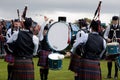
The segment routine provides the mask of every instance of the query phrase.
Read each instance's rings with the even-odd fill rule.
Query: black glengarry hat
[[[90,26],[90,27],[96,31],[100,30],[99,29],[100,24],[101,24],[100,20],[92,20]]]
[[[33,22],[32,18],[25,18],[24,25],[26,28],[31,27],[32,26],[32,22]]]
[[[118,20],[120,18],[118,16],[114,16],[113,15],[112,20]]]

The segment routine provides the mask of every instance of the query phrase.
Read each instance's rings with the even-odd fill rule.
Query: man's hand
[[[70,57],[72,53],[70,52],[66,52],[65,57]]]
[[[108,43],[112,41],[112,40],[108,38],[107,41]]]

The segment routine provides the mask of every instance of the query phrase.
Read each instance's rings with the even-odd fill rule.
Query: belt
[[[33,58],[27,57],[15,57],[15,59],[31,59]]]

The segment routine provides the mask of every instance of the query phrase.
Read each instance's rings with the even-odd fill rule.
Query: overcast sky
[[[27,3],[28,7],[28,9],[27,16],[32,17],[34,17],[40,15],[45,15],[49,17],[50,18],[57,19],[58,16],[66,16],[68,21],[73,21],[77,19],[86,17],[92,19],[94,15],[94,14],[99,2],[99,0],[0,0],[0,18],[9,19],[17,18],[17,9],[21,10],[20,11],[20,14],[22,14],[24,7]],[[119,15],[120,13],[120,0],[102,0],[101,13],[100,12],[101,16],[100,17],[102,22],[104,22],[108,23],[110,21],[111,17],[115,15]]]

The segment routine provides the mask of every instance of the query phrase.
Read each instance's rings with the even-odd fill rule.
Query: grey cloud
[[[19,8],[22,13],[22,11],[25,5],[25,3],[28,3],[28,8],[30,12],[50,12],[50,13],[59,11],[68,12],[75,12],[73,13],[78,12],[76,13],[84,12],[89,13],[87,12],[92,13],[94,13],[97,7],[99,0],[0,0],[0,12],[1,16],[15,15],[16,13],[17,8]],[[120,12],[119,8],[120,10],[119,2],[120,4],[120,1],[118,0],[104,0],[102,1],[102,5],[101,9],[103,13],[109,13]]]

